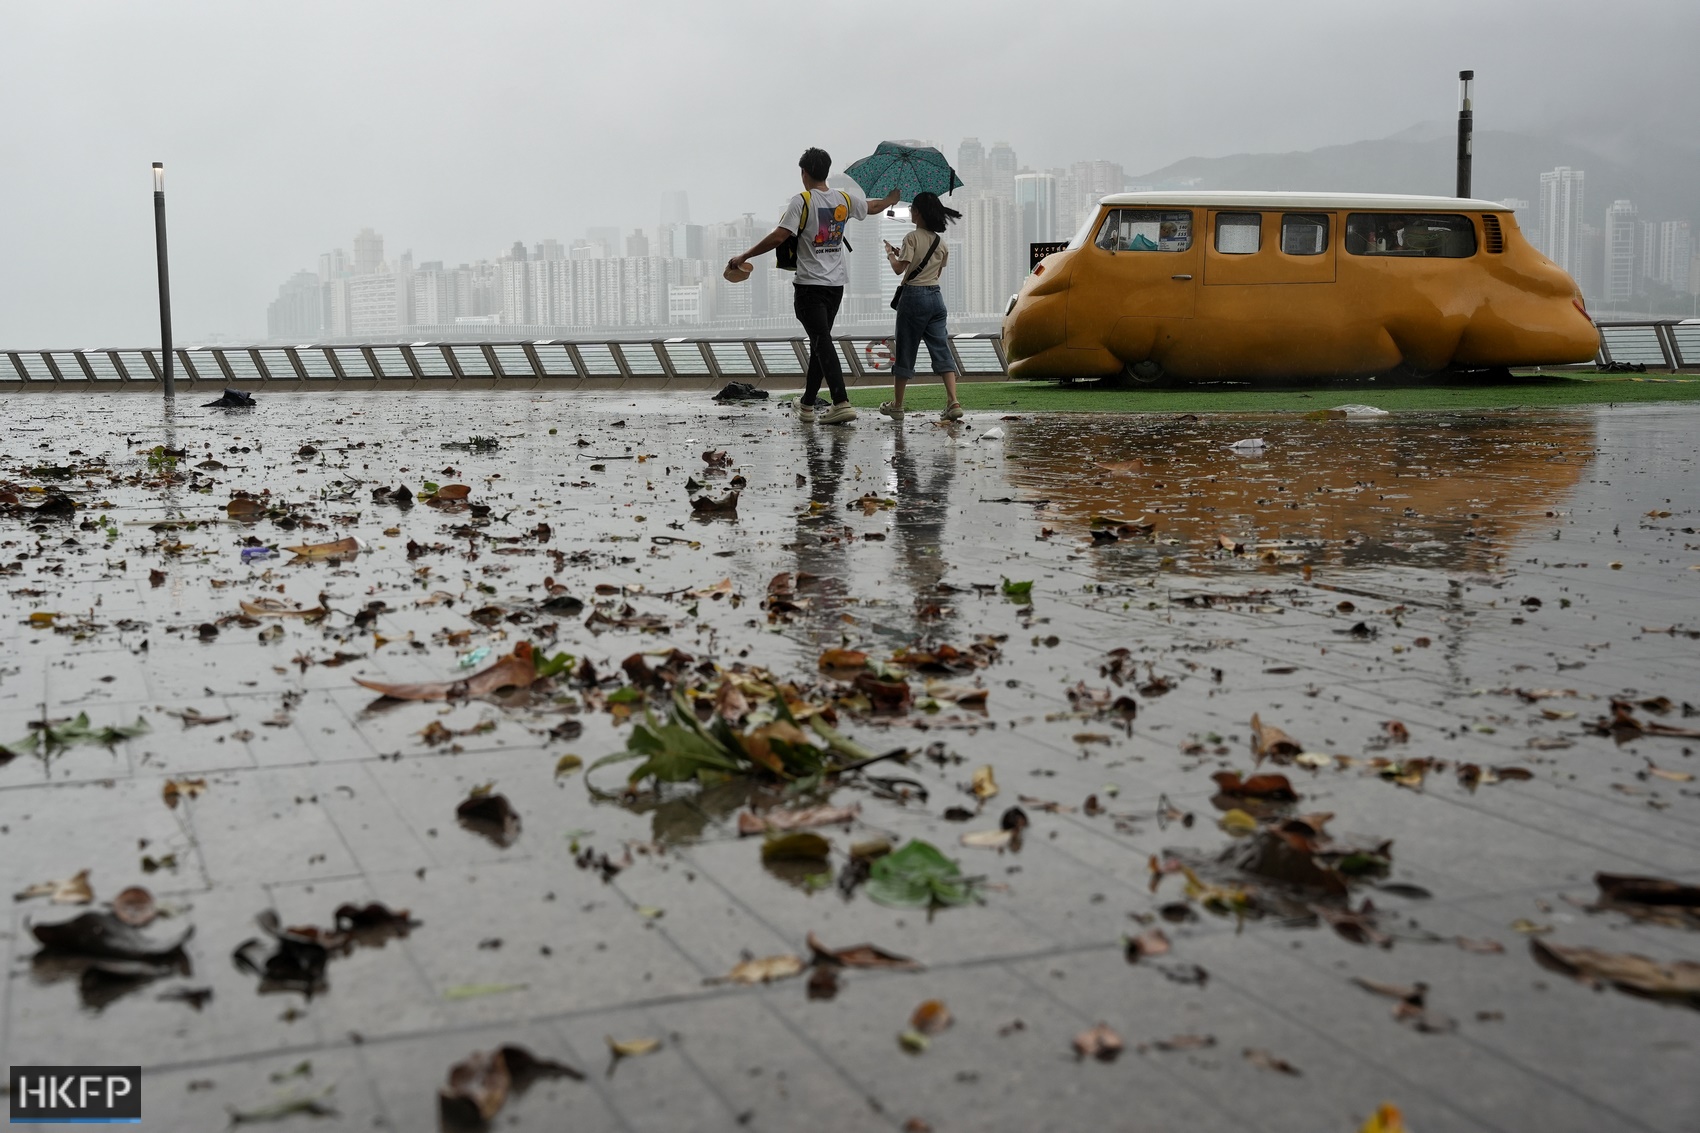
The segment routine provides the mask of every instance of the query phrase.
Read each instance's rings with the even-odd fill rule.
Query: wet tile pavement
[[[509,1102],[496,1123],[523,1129],[1354,1130],[1381,1101],[1397,1102],[1412,1130],[1692,1130],[1700,1126],[1700,1011],[1579,983],[1534,962],[1531,940],[1700,962],[1694,930],[1592,909],[1597,871],[1700,882],[1696,738],[1589,730],[1620,698],[1639,720],[1700,728],[1700,550],[1693,408],[1401,415],[1360,419],[1060,415],[804,427],[775,403],[723,408],[693,397],[369,394],[277,396],[232,413],[124,394],[7,398],[0,503],[71,499],[72,516],[0,512],[0,745],[0,860],[10,892],[89,869],[96,910],[127,886],[146,885],[167,914],[149,932],[193,927],[184,970],[156,980],[104,980],[39,949],[30,927],[85,911],[39,898],[14,901],[1,938],[0,1045],[6,1063],[142,1064],[146,1129],[211,1129],[280,1099],[316,1097],[337,1116],[285,1118],[297,1128],[434,1129],[447,1070],[470,1053],[516,1042],[588,1075],[540,1083]],[[774,797],[740,782],[619,795],[629,764],[557,776],[558,759],[620,751],[632,729],[599,688],[568,679],[450,703],[389,701],[354,683],[464,678],[458,659],[487,645],[491,662],[525,640],[616,675],[634,652],[764,670],[837,709],[840,730],[871,749],[913,754],[818,786],[807,798],[862,807],[825,864],[767,863],[735,816]],[[1371,900],[1370,925],[1391,944],[1355,943],[1317,919],[1318,898],[1242,872],[1254,916],[1213,914],[1171,862],[1228,883],[1218,858],[1248,845],[1219,821],[1242,807],[1266,818],[1327,812],[1329,835],[1391,845],[1386,875],[1354,877],[1348,910]],[[329,925],[338,905],[376,901],[412,912],[412,932],[332,959],[319,993],[267,989],[230,959],[268,908],[286,925]],[[823,649],[895,650],[990,640],[997,659],[950,680],[986,688],[985,709],[929,699],[919,676],[910,712],[880,716],[817,667]],[[929,841],[985,881],[979,903],[918,913],[840,890],[852,841]],[[811,998],[807,975],[750,988],[717,980],[746,957],[807,952],[809,932],[836,947],[869,940],[925,967],[844,972],[835,998]],[[523,825],[506,847],[456,823],[455,805],[488,782],[513,802]],[[1284,773],[1301,799],[1272,813],[1218,792],[1213,773]],[[147,724],[141,735],[44,751],[13,742],[85,711],[93,727]],[[918,1055],[899,1046],[912,1010],[943,999],[956,1020]],[[1018,852],[960,845],[1018,804],[1030,821]],[[1425,1032],[1353,979],[1427,987]],[[376,502],[375,487],[468,484],[468,505]],[[1254,765],[1252,715],[1289,732],[1306,756]],[[241,552],[350,537],[365,551],[316,563]],[[1077,1059],[1071,1038],[1101,1020],[1128,1043],[1116,1062]],[[241,616],[261,597],[331,611],[322,620]],[[1157,926],[1170,952],[1130,964],[1123,941]],[[1471,788],[1455,772],[1462,762],[1531,774]],[[735,516],[692,513],[692,496],[722,497],[743,477]],[[607,1037],[661,1039],[656,1053],[610,1061]],[[780,572],[803,580],[796,610],[763,602]],[[273,509],[254,521],[226,517],[237,493]],[[982,805],[967,788],[985,764],[1002,788]],[[205,791],[167,807],[165,783],[196,779]],[[587,847],[625,865],[611,876],[580,864]],[[1030,602],[1005,597],[1002,580],[1032,581]],[[162,993],[209,989],[198,1008]],[[1133,714],[1092,708],[1125,695]]]

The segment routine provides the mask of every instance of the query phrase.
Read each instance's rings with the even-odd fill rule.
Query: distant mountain
[[[1455,187],[1455,127],[1442,123],[1423,123],[1386,138],[1280,154],[1241,154],[1213,158],[1191,157],[1129,180],[1157,188],[1295,190],[1453,195]],[[1625,197],[1637,203],[1643,219],[1685,219],[1700,222],[1700,150],[1642,145],[1630,165],[1612,161],[1586,148],[1555,139],[1500,131],[1484,131],[1474,134],[1473,196],[1495,200],[1514,198],[1537,201],[1540,173],[1563,164],[1586,171],[1586,220],[1599,226],[1611,201]]]

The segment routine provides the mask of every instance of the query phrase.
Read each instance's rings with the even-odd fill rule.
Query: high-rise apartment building
[[[1014,190],[1018,230],[1018,252],[1024,256],[1027,247],[1030,243],[1052,241],[1061,238],[1057,232],[1057,180],[1054,174],[1024,170],[1017,173],[1014,179]]]
[[[347,280],[348,318],[348,336],[366,339],[393,339],[399,335],[405,312],[400,301],[400,285],[398,275],[381,272],[367,275],[359,275]]]
[[[437,327],[451,324],[462,314],[458,301],[460,293],[454,273],[444,270],[442,262],[429,262],[419,265],[412,275],[413,309],[413,325]]]
[[[986,178],[986,150],[976,137],[964,138],[959,147],[956,168],[957,176],[963,183],[963,188],[971,195],[985,191],[987,187]]]
[[[531,320],[529,325],[559,325],[562,321],[563,310],[570,311],[571,306],[569,261],[562,259],[551,260],[533,259],[525,263]]]
[[[320,283],[326,283],[333,279],[342,278],[349,274],[349,270],[347,258],[345,251],[339,248],[326,253],[322,253],[319,258],[318,279]]]
[[[1538,248],[1556,264],[1575,278],[1581,265],[1578,244],[1583,221],[1585,198],[1585,171],[1561,166],[1540,175],[1539,215],[1535,242]]]
[[[274,340],[301,343],[310,342],[321,336],[323,325],[323,310],[319,278],[315,273],[303,270],[296,273],[279,288],[278,297],[269,305],[267,313],[268,336]]]
[[[684,226],[689,224],[689,216],[688,193],[682,189],[662,193],[660,201],[659,224],[664,225]]]
[[[1659,281],[1677,291],[1689,291],[1693,282],[1691,266],[1694,252],[1691,223],[1684,220],[1666,220],[1659,225],[1658,255],[1660,267]]]
[[[967,201],[963,210],[963,248],[960,267],[964,275],[966,313],[972,315],[1001,314],[1018,277],[1013,274],[1012,256],[1015,226],[1013,202],[997,196],[985,195]]]
[[[650,254],[649,240],[642,230],[634,230],[625,239],[625,257],[630,258],[647,258]]]
[[[519,257],[508,256],[499,261],[497,265],[500,287],[501,305],[499,311],[501,323],[507,325],[532,325],[536,323],[535,308],[531,291],[531,277],[527,260],[521,247]]]
[[[986,157],[986,191],[1013,201],[1015,191],[1014,180],[1019,167],[1015,152],[1007,141],[994,142]]]
[[[1640,290],[1638,274],[1636,270],[1638,209],[1631,201],[1619,199],[1607,209],[1604,236],[1604,300],[1608,304],[1627,302]]]
[[[354,238],[353,273],[357,276],[376,274],[383,263],[383,238],[370,227],[360,229]]]

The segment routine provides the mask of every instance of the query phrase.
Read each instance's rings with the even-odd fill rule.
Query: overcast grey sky
[[[630,0],[615,4],[529,0],[494,2],[0,0],[0,345],[15,348],[146,344],[157,336],[149,162],[166,162],[177,336],[264,335],[264,309],[285,277],[370,224],[385,236],[387,253],[458,262],[494,256],[515,239],[577,238],[588,225],[654,226],[663,190],[688,189],[694,222],[776,212],[794,186],[796,155],[809,143],[827,147],[842,166],[886,137],[932,138],[952,154],[963,135],[1011,142],[1023,163],[1041,167],[1106,157],[1138,174],[1186,156],[1303,149],[1379,136],[1456,114],[1456,70],[1476,68],[1480,128],[1542,129],[1608,141],[1626,120],[1650,120],[1692,147],[1700,130],[1700,5],[1690,0],[1430,0],[1416,5],[1357,0],[1216,1],[1161,6],[1112,0],[959,0],[889,7],[786,0]]]

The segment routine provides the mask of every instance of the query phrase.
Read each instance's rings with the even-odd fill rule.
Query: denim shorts
[[[904,287],[898,307],[893,372],[895,378],[908,379],[913,377],[919,348],[922,341],[926,344],[934,373],[954,372],[957,367],[947,342],[947,313],[939,286],[910,286]]]

